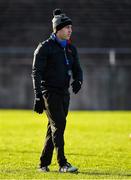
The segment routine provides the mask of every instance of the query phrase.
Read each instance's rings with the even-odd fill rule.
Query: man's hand
[[[77,94],[78,92],[81,88],[81,86],[82,82],[80,81],[75,81],[77,80],[73,81],[72,85],[71,83],[73,93]]]
[[[38,113],[41,114],[42,114],[45,108],[45,105],[44,100],[42,96],[42,94],[38,95],[37,95],[34,100],[34,105],[33,110]]]

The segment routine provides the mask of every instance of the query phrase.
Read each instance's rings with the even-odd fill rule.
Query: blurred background
[[[52,17],[53,19],[52,11],[56,8],[60,8],[73,20],[73,30],[72,41],[78,48],[80,60],[84,73],[84,83],[82,89],[78,95],[73,95],[71,92],[71,100],[70,109],[75,110],[131,110],[131,0],[77,0],[73,1],[65,0],[0,0],[0,109],[32,109],[34,96],[33,93],[31,76],[33,53],[39,42],[41,42],[48,38],[52,31]]]

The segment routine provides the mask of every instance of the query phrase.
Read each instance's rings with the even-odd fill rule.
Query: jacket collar
[[[59,44],[62,48],[66,48],[68,44],[69,45],[71,43],[70,40],[62,40],[58,39],[56,35],[53,33],[52,33],[50,37],[50,39],[51,39]]]

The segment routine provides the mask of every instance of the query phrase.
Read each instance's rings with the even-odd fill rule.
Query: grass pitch
[[[69,112],[65,134],[65,151],[68,161],[80,169],[78,174],[62,174],[58,173],[58,168],[55,151],[53,158],[52,163],[50,167],[51,172],[47,173],[43,173],[36,171],[39,163],[39,157],[43,146],[46,130],[47,123],[47,119],[45,114],[41,115],[36,114],[31,111],[17,110],[0,110],[0,179],[70,179],[131,179],[131,138],[128,137],[131,132],[131,112],[128,111],[124,112],[121,111],[117,112],[82,111]]]

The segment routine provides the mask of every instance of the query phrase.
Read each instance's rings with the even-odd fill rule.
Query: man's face
[[[72,25],[68,25],[66,26],[57,32],[58,39],[59,38],[63,40],[69,40],[71,36],[72,32]]]

